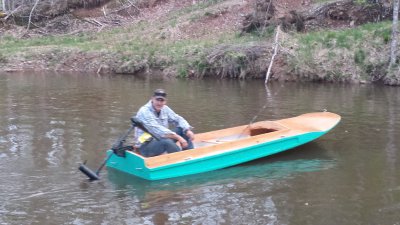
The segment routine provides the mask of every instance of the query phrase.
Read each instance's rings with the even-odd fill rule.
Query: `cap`
[[[154,92],[153,97],[166,99],[167,95],[167,94],[164,89],[156,89]]]

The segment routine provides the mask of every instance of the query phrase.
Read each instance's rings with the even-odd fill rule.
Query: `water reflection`
[[[288,179],[299,173],[303,173],[319,171],[331,168],[335,166],[335,161],[323,155],[325,152],[322,147],[314,143],[296,148],[292,150],[275,156],[264,158],[228,168],[200,174],[157,181],[149,181],[135,177],[113,169],[109,169],[108,173],[108,178],[115,186],[116,190],[129,188],[139,198],[144,198],[148,193],[168,190],[176,192],[182,189],[190,189],[194,186],[204,186],[228,183],[238,179],[242,182],[248,182],[245,180],[253,180],[257,179],[268,180],[280,179],[278,180]],[[311,154],[311,158],[304,158]]]
[[[177,80],[140,78],[129,76],[90,76],[83,74],[9,74],[0,76],[0,224],[46,224],[50,220],[54,224],[282,224],[395,224],[399,222],[400,188],[399,140],[400,110],[399,89],[365,85],[347,85],[296,83],[271,83],[266,91],[262,81],[192,80]],[[146,102],[154,89],[164,87],[169,93],[169,104],[180,114],[188,119],[198,133],[223,128],[247,124],[258,114],[257,120],[279,119],[313,111],[328,110],[342,115],[342,121],[336,128],[318,140],[285,153],[241,165],[212,172],[162,181],[150,182],[117,172],[104,170],[101,175],[103,179],[98,182],[89,182],[77,169],[78,164],[88,158],[89,168],[97,168],[105,156],[105,152],[129,126],[129,117]]]
[[[282,211],[280,204],[276,202],[277,190],[281,186],[289,185],[290,180],[301,174],[317,173],[335,167],[336,162],[327,156],[323,146],[312,143],[287,152],[229,168],[196,175],[153,182],[134,177],[114,170],[108,171],[108,177],[117,193],[117,199],[131,198],[138,202],[140,209],[140,215],[146,221],[160,221],[167,222],[194,221],[199,217],[208,224],[234,223],[235,221],[239,224],[287,224],[286,220],[281,217]],[[255,216],[258,222],[254,220],[244,219],[239,215]],[[256,189],[260,193],[249,192],[250,189]]]

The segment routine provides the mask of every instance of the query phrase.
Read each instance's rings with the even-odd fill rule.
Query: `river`
[[[12,73],[0,75],[0,224],[220,224],[333,225],[400,224],[400,98],[400,89],[386,86],[303,83],[270,83],[266,90],[262,80],[249,81],[227,80],[187,80],[125,76],[41,73]],[[147,102],[153,90],[160,87],[166,89],[169,97],[168,105],[189,121],[197,133],[240,125],[248,124],[254,117],[256,121],[278,119],[295,116],[303,113],[328,110],[342,116],[341,122],[326,135],[312,142],[283,153],[233,167],[207,173],[153,182],[147,181],[114,171],[102,170],[100,181],[90,182],[78,169],[79,163],[88,160],[87,165],[95,170],[104,159],[106,150],[130,127],[129,119],[139,107]]]

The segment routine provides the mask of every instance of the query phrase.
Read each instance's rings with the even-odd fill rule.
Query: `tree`
[[[392,36],[390,54],[390,59],[388,69],[388,71],[384,79],[384,83],[388,85],[400,85],[400,66],[397,62],[397,57],[398,53],[397,49],[398,45],[398,19],[400,0],[394,0],[393,3],[393,13],[392,32]]]
[[[392,32],[392,38],[391,45],[390,58],[389,69],[390,69],[395,65],[397,56],[397,52],[398,34],[398,22],[399,4],[400,0],[394,0],[393,5],[393,13]]]

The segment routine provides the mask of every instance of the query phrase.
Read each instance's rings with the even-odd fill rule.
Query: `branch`
[[[35,4],[34,5],[31,10],[29,17],[28,25],[27,28],[27,32],[29,30],[31,22],[31,19],[33,12],[35,9],[39,1],[40,0],[36,0]]]
[[[135,8],[140,12],[140,9],[135,5],[134,4],[134,3],[129,0],[127,1],[131,4],[129,5]]]
[[[82,20],[91,24],[95,25],[96,26],[100,26],[100,27],[104,26],[102,23],[94,19],[90,19],[84,18]]]
[[[6,20],[21,8],[21,5],[19,6],[9,13],[7,13],[7,16],[3,19]]]
[[[132,1],[128,0],[127,0],[129,4],[125,5],[125,4],[122,5],[124,6],[116,10],[110,12],[110,14],[117,13],[123,10],[127,9],[131,7],[134,7],[140,14],[140,9],[135,5],[134,4]],[[127,12],[131,18],[133,18],[131,14],[130,14],[128,10]]]

